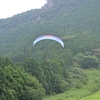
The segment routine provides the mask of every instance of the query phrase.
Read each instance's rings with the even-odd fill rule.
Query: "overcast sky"
[[[12,17],[12,16],[26,11],[29,10],[37,8],[41,8],[41,6],[43,6],[46,2],[46,0],[0,0],[0,19],[3,18]]]

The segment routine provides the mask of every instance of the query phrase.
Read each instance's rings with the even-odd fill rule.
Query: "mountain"
[[[49,24],[53,22],[55,22],[55,25],[63,24],[67,25],[68,30],[70,28],[68,27],[77,26],[77,27],[75,28],[82,28],[80,27],[86,28],[91,25],[91,27],[93,27],[92,24],[97,23],[99,19],[98,14],[99,16],[99,2],[98,0],[96,1],[92,0],[88,1],[84,0],[85,1],[79,0],[61,0],[57,1],[53,0],[48,0],[48,3],[43,6],[45,7],[42,7],[42,9],[33,10],[29,11],[23,13],[7,19],[5,20],[1,20],[0,27],[0,29],[5,30],[18,27],[19,26],[29,22],[30,24],[30,22],[34,23],[38,22],[44,24],[42,23],[47,24]],[[3,32],[1,31],[0,31],[1,34]],[[76,25],[80,25],[78,26]],[[57,23],[58,21],[58,24]]]
[[[26,58],[32,56],[39,58],[40,60],[48,58],[49,57],[53,58],[52,50],[55,54],[55,57],[58,53],[62,52],[62,48],[58,45],[55,46],[56,48],[53,46],[57,43],[53,42],[47,41],[40,43],[33,49],[32,43],[38,36],[46,34],[51,34],[55,35],[59,37],[63,40],[65,44],[65,48],[63,54],[68,49],[72,51],[74,55],[78,53],[79,52],[84,52],[89,51],[96,48],[99,48],[100,38],[99,34],[100,30],[100,1],[98,0],[58,0],[60,1],[54,0],[47,0],[47,4],[46,4],[40,9],[31,10],[14,16],[10,18],[4,19],[0,19],[0,55],[5,56],[11,57],[12,59],[12,56],[15,61],[20,61],[21,59]],[[47,56],[45,57],[48,53],[48,57]],[[63,55],[62,53],[60,56]],[[41,57],[38,56],[42,55],[41,56]]]
[[[100,77],[99,73],[100,67],[100,0],[47,0],[47,4],[46,4],[40,9],[31,10],[14,16],[10,18],[4,19],[0,19],[0,77],[2,81],[0,81],[0,100],[5,100],[9,98],[9,100],[33,100],[31,99],[40,100],[46,95],[47,96],[43,100],[49,99],[53,98],[47,95],[52,95],[57,94],[53,96],[55,100],[62,100],[67,98],[72,99],[80,100],[84,97],[89,96],[95,93],[100,90]],[[33,47],[33,43],[36,38],[40,36],[47,34],[51,34],[59,37],[64,43],[64,49],[59,43],[50,40],[46,40],[39,42]]]

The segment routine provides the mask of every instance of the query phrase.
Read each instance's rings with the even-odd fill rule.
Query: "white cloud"
[[[41,6],[43,6],[46,2],[46,0],[0,0],[0,18],[5,18],[10,17],[16,14],[27,11],[28,10],[34,9],[37,8],[41,8]]]

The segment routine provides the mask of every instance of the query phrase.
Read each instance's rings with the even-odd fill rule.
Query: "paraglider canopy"
[[[38,42],[42,40],[49,39],[53,40],[61,44],[64,49],[64,44],[62,40],[59,38],[55,36],[51,35],[44,35],[39,37],[33,42],[33,46]]]

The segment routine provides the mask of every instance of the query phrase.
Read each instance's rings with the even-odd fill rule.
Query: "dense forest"
[[[72,89],[80,89],[84,86],[88,85],[90,77],[87,75],[86,71],[94,69],[96,70],[100,70],[100,13],[100,0],[59,0],[60,1],[55,0],[47,0],[47,4],[46,4],[40,9],[31,10],[14,16],[10,18],[4,19],[0,19],[0,100],[44,100],[45,96],[59,94],[70,91]],[[38,43],[33,47],[33,43],[36,38],[40,36],[45,34],[49,34],[57,36],[63,40],[64,44],[64,48],[59,44],[54,41],[49,40],[45,40]],[[91,94],[96,92],[100,90],[100,79],[94,79],[94,87],[90,90]],[[61,100],[66,100],[64,99],[58,99]]]

